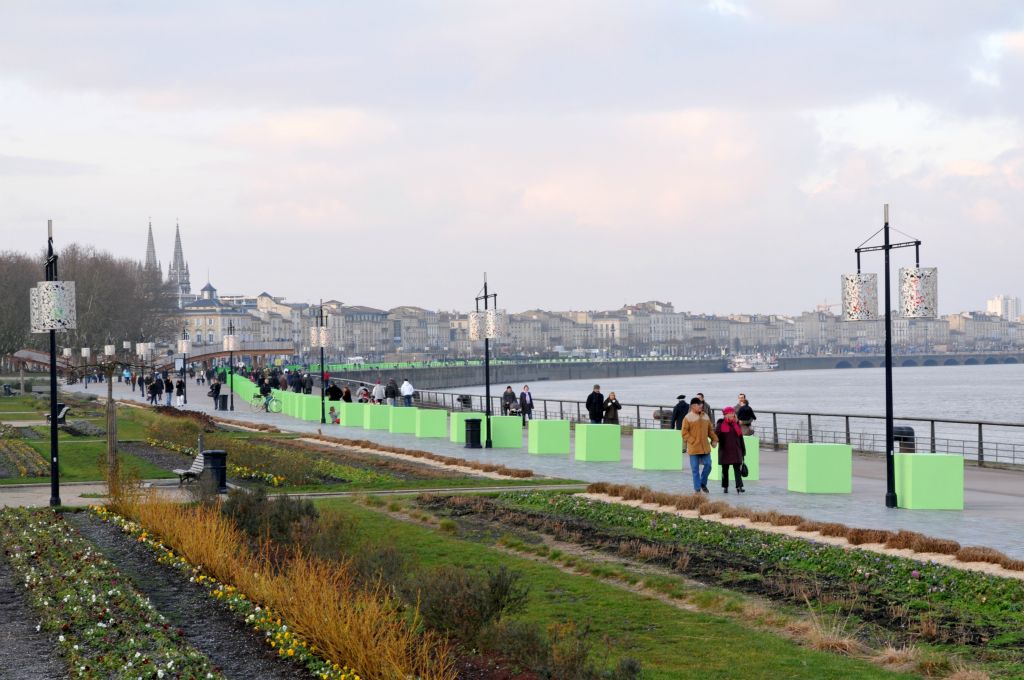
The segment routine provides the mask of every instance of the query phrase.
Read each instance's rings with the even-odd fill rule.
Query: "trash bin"
[[[203,450],[204,460],[204,470],[209,472],[213,478],[216,484],[216,489],[218,493],[227,493],[226,474],[226,451],[222,450]]]
[[[3,395],[6,396],[13,396],[12,386],[9,384],[4,384],[3,387]]]
[[[909,426],[893,426],[894,446],[902,453],[916,453],[916,441],[914,428]]]
[[[228,404],[229,394],[220,394],[218,397],[218,409],[222,411],[227,411],[229,407],[228,408]]]
[[[481,419],[475,418],[465,420],[465,448],[476,449],[482,448],[481,443]]]

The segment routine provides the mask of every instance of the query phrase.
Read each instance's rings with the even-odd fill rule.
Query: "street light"
[[[181,372],[181,377],[183,385],[183,404],[187,406],[187,386],[188,382],[187,373],[187,356],[190,351],[190,341],[188,335],[188,328],[184,325],[181,339],[178,344],[178,350],[182,353],[183,357]]]
[[[58,256],[54,254],[52,220],[48,220],[47,257],[45,261],[45,281],[39,283],[30,290],[30,329],[32,333],[48,332],[49,338],[50,370],[50,450],[51,494],[49,503],[52,507],[62,504],[59,494],[57,379],[56,341],[55,332],[77,328],[75,300],[75,283],[70,281],[57,281],[57,266]]]
[[[895,482],[893,394],[892,385],[892,328],[890,290],[890,250],[911,247],[915,247],[915,267],[900,269],[900,299],[901,315],[906,318],[933,318],[937,312],[937,269],[920,267],[920,239],[894,244],[890,242],[889,205],[884,204],[884,225],[879,231],[883,233],[883,244],[879,246],[860,246],[855,249],[857,260],[857,273],[841,276],[844,320],[872,320],[877,318],[877,276],[873,274],[861,274],[860,255],[865,252],[884,251],[885,349],[886,449],[886,473],[887,489],[885,497],[885,507],[894,508],[898,505]],[[865,243],[877,236],[877,231]]]
[[[489,293],[487,278],[485,272],[482,294],[475,297],[476,311],[470,314],[469,323],[469,340],[474,341],[483,338],[485,350],[484,364],[485,372],[485,405],[486,435],[484,444],[485,448],[492,448],[492,441],[490,424],[491,414],[490,379],[489,367],[490,359],[489,343],[490,339],[500,337],[506,317],[503,311],[497,309],[497,293]],[[493,299],[495,309],[490,308],[489,303]],[[481,301],[484,305],[484,311],[479,310]]]
[[[321,387],[321,423],[326,425],[325,391],[326,373],[324,363],[325,359],[324,354],[324,349],[327,343],[327,331],[323,309],[323,304],[321,298],[316,327],[310,327],[310,333],[311,347],[319,347],[320,353],[320,362],[319,366]]]
[[[228,335],[225,335],[223,339],[224,349],[229,351],[229,397],[230,403],[229,410],[234,411],[233,396],[233,375],[234,371],[233,362],[233,353],[237,348],[237,339],[235,335],[235,329],[233,321],[229,321],[228,330]]]

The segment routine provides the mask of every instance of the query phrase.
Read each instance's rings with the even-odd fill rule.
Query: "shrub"
[[[232,520],[236,526],[253,539],[265,538],[282,545],[291,545],[296,542],[297,526],[304,518],[314,519],[319,515],[312,501],[281,496],[270,501],[261,487],[252,492],[239,490],[232,491],[222,507],[223,514]]]
[[[464,644],[472,645],[485,627],[500,621],[503,616],[518,613],[524,609],[528,599],[529,587],[520,583],[521,573],[508,570],[504,565],[496,571],[489,571],[485,574],[470,571],[460,567],[443,566],[417,576],[407,591],[408,600],[415,602],[419,598],[421,615],[426,625],[436,630],[445,632]]]

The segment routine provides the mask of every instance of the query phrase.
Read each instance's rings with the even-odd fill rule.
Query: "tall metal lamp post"
[[[327,330],[323,308],[323,303],[321,298],[316,326],[310,328],[310,333],[311,347],[319,347],[320,359],[319,367],[321,387],[321,423],[326,425],[325,391],[326,375],[325,364],[325,347],[327,344]]]
[[[187,326],[183,327],[182,336],[178,344],[178,350],[183,355],[181,372],[180,373],[183,385],[183,404],[187,405],[187,387],[188,383],[187,370],[187,357],[190,351],[190,343]]]
[[[50,457],[51,489],[50,506],[57,506],[61,504],[59,492],[58,431],[56,336],[56,332],[77,328],[75,300],[75,283],[70,281],[59,281],[57,267],[58,256],[54,253],[52,220],[48,220],[47,257],[45,261],[45,279],[30,290],[30,328],[32,333],[49,333],[50,373]]]
[[[883,235],[883,245],[867,246],[863,244],[855,249],[857,260],[857,274],[842,275],[842,290],[844,317],[848,321],[871,320],[877,319],[877,274],[861,274],[861,253],[884,251],[885,351],[886,489],[885,506],[892,509],[898,506],[895,478],[895,459],[892,372],[892,325],[890,267],[890,250],[911,247],[915,247],[915,268],[900,268],[900,311],[903,318],[933,318],[937,313],[937,268],[920,268],[920,239],[897,243],[890,243],[889,204],[885,204],[883,227],[865,242],[871,241],[880,231]]]
[[[233,388],[233,376],[234,372],[233,357],[233,352],[238,349],[234,326],[233,321],[229,321],[228,329],[228,335],[224,336],[223,341],[225,350],[229,351],[229,365],[228,369],[229,383],[229,410],[234,411]]]
[[[484,448],[492,448],[492,440],[490,422],[492,412],[490,390],[490,340],[501,335],[506,317],[503,311],[497,309],[497,293],[489,293],[487,278],[485,272],[482,293],[475,298],[476,311],[470,314],[469,323],[469,334],[471,342],[483,338],[485,353],[484,361],[485,377],[485,408],[486,432]],[[492,299],[494,303],[494,308],[489,307]],[[479,308],[482,300],[483,311]]]

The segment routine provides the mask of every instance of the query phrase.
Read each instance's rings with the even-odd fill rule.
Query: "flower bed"
[[[0,456],[8,465],[0,465],[16,471],[19,477],[34,477],[45,476],[49,474],[49,468],[45,461],[39,453],[19,439],[0,438]]]
[[[177,677],[220,678],[207,659],[184,640],[182,631],[173,628],[117,570],[57,515],[49,510],[4,509],[0,513],[0,540],[3,544],[6,558],[25,586],[28,602],[41,616],[40,627],[57,635],[59,648],[73,677],[82,678],[134,677],[151,678]]]
[[[987,646],[994,654],[997,649],[1019,659],[1024,638],[1024,582],[953,568],[943,565],[851,549],[761,531],[565,495],[536,492],[508,492],[500,495],[496,503],[480,499],[435,500],[458,512],[471,512],[502,521],[554,533],[565,539],[615,550],[635,537],[647,554],[660,554],[669,566],[685,554],[689,566],[685,570],[711,582],[803,602],[804,597],[835,601],[862,618],[900,633],[924,636],[939,642]]]
[[[331,663],[318,655],[316,647],[290,631],[288,625],[273,611],[250,600],[235,587],[221,582],[204,572],[201,566],[194,565],[146,531],[138,523],[113,513],[102,507],[92,507],[91,509],[101,520],[112,523],[152,552],[159,563],[167,565],[187,575],[190,582],[202,587],[212,599],[226,607],[247,625],[264,634],[265,641],[279,656],[291,659],[303,665],[317,678],[324,680],[360,680],[360,676],[352,669]]]

